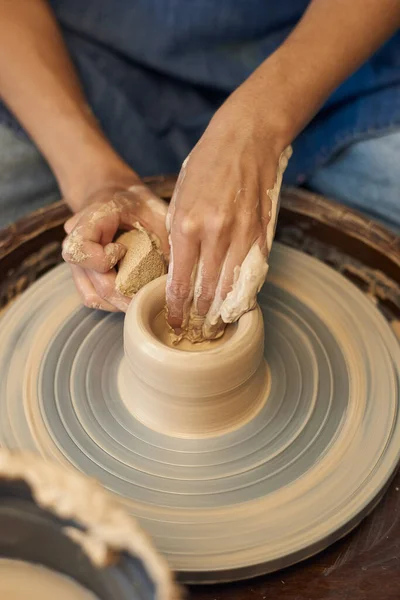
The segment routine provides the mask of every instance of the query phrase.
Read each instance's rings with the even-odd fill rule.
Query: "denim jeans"
[[[30,212],[60,199],[60,195],[55,178],[44,160],[33,144],[19,138],[9,129],[0,125],[0,228],[6,226]]]
[[[307,182],[309,188],[328,197],[365,213],[372,218],[382,221],[388,226],[400,232],[400,131],[358,142],[348,147],[322,168],[318,169]],[[34,145],[18,137],[9,129],[0,125],[0,229],[24,215],[59,199],[60,195],[55,179],[46,163]]]
[[[363,212],[400,233],[400,130],[380,137],[372,138],[353,144],[343,151],[325,166],[317,170],[307,183],[311,189],[355,209]]]

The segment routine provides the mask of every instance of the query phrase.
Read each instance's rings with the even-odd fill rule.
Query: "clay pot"
[[[120,391],[125,402],[132,414],[147,426],[163,433],[176,436],[187,437],[214,435],[228,431],[240,426],[254,416],[264,403],[268,385],[267,368],[263,357],[264,333],[262,314],[258,307],[242,317],[238,323],[229,326],[223,337],[215,341],[173,347],[169,340],[166,324],[160,330],[160,324],[166,323],[164,317],[166,275],[145,286],[133,300],[126,315],[124,329],[124,344],[125,358],[119,377]]]
[[[46,567],[51,575],[47,597],[51,597],[51,590],[59,583],[61,597],[101,600],[153,600],[161,597],[167,586],[166,600],[179,600],[180,595],[163,560],[159,558],[151,545],[145,548],[143,554],[146,558],[127,549],[120,551],[106,547],[106,552],[97,554],[98,560],[94,560],[91,552],[101,538],[99,531],[110,533],[113,541],[117,540],[119,522],[125,521],[121,528],[125,531],[133,530],[132,541],[139,540],[138,549],[144,536],[133,518],[128,516],[105,490],[82,474],[71,471],[51,461],[47,462],[38,456],[0,449],[0,570],[2,575],[8,574],[10,566],[12,570],[11,580],[31,573],[35,566]],[[26,586],[26,592],[30,591],[30,598],[36,600],[37,584],[42,594],[46,584],[46,573],[42,572],[40,576]],[[79,535],[83,533],[96,541],[94,545],[81,543]],[[5,599],[1,592],[7,586],[7,582],[0,581],[0,597]],[[67,576],[70,581],[67,588],[65,581],[63,576]],[[159,566],[154,570],[153,562]],[[20,597],[28,597],[22,592]]]

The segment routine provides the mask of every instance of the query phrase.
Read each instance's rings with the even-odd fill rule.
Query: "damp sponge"
[[[141,229],[134,229],[121,235],[116,241],[127,248],[127,252],[120,262],[116,279],[116,287],[119,292],[126,296],[131,297],[139,291],[144,285],[166,273],[166,265],[163,257],[156,245],[145,230]]]

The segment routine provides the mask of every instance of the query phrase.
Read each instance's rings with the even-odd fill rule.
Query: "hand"
[[[167,305],[168,321],[178,337],[188,337],[192,342],[221,336],[226,323],[236,321],[242,314],[255,306],[257,293],[264,282],[268,268],[267,259],[271,248],[278,208],[278,198],[283,172],[291,152],[274,133],[274,128],[262,124],[251,100],[239,92],[231,97],[215,115],[205,133],[182,167],[167,218],[167,226],[170,232],[170,264],[167,285]]]
[[[154,195],[144,183],[136,179],[136,183],[126,188],[115,185],[98,190],[87,200],[85,208],[68,220],[65,225],[66,237],[63,244],[63,257],[71,266],[72,273],[76,286],[84,304],[89,307],[114,312],[127,310],[130,300],[115,289],[116,273],[114,267],[126,252],[125,246],[112,242],[118,230],[130,230],[137,223],[143,226],[159,243],[166,257],[169,253],[169,247],[165,224],[167,209],[166,203]]]

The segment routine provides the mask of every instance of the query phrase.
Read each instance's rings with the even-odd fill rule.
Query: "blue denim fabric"
[[[178,170],[182,161],[205,129],[213,113],[224,100],[289,34],[309,4],[308,0],[217,0],[84,0],[49,0],[63,29],[65,39],[79,72],[90,103],[111,142],[125,159],[142,175],[147,175]],[[369,61],[334,93],[317,116],[295,142],[294,154],[285,177],[286,183],[303,183],[318,168],[324,165],[336,154],[354,142],[395,129],[400,125],[400,34],[397,34]],[[0,121],[18,132],[18,125],[3,105],[0,109]]]
[[[313,190],[335,199],[351,207],[364,212],[372,218],[380,220],[387,226],[400,233],[400,130],[381,137],[373,138],[354,144],[344,150],[326,165],[316,171],[307,183]]]
[[[0,228],[5,227],[28,213],[60,199],[60,194],[58,190],[56,181],[47,164],[33,144],[16,136],[10,129],[0,125]]]

